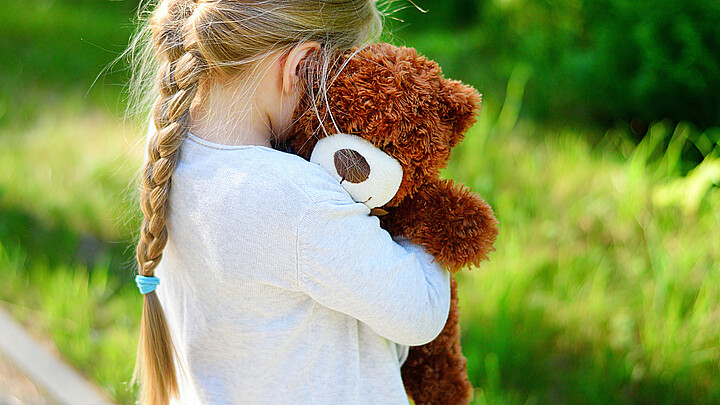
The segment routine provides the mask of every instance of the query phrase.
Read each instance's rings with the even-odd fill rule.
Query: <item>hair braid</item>
[[[153,111],[153,118],[156,129],[149,140],[147,158],[143,168],[140,201],[144,216],[137,248],[137,258],[140,275],[152,276],[162,257],[162,253],[168,238],[166,223],[168,202],[172,175],[177,164],[180,146],[188,131],[191,105],[197,92],[199,80],[204,72],[204,61],[196,50],[193,31],[185,28],[192,13],[192,2],[174,2],[168,6],[167,12],[154,22],[153,39],[160,62],[157,77],[159,92]],[[175,353],[165,316],[155,291],[144,295],[144,300],[135,377],[141,376],[140,403],[144,405],[166,405],[170,398],[178,395],[178,385],[175,370]]]

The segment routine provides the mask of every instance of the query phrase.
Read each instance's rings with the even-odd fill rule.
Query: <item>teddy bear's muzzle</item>
[[[328,171],[340,183],[356,202],[362,203],[372,209],[383,206],[393,198],[398,190],[402,181],[403,171],[399,162],[366,140],[358,136],[339,133],[320,139],[317,143],[310,157],[310,161],[318,164]],[[377,209],[374,213],[381,213]]]

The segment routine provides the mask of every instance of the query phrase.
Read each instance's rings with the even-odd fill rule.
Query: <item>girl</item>
[[[172,400],[185,404],[408,404],[399,372],[408,346],[428,343],[441,332],[448,314],[450,299],[449,276],[423,249],[403,239],[393,240],[365,205],[354,202],[337,181],[316,164],[271,148],[271,140],[281,143],[304,88],[300,85],[316,79],[327,86],[326,72],[334,54],[377,38],[382,25],[374,0],[161,0],[148,20],[148,48],[156,64],[153,120],[142,178],[141,205],[144,217],[137,248],[139,274],[136,278],[144,299],[136,372],[141,385],[141,404],[165,404]]]

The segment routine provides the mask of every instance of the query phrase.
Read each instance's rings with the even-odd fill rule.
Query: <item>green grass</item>
[[[476,403],[720,403],[720,290],[720,245],[720,213],[715,208],[720,202],[720,163],[715,132],[699,133],[684,123],[673,130],[665,123],[656,124],[640,146],[634,148],[617,132],[609,133],[600,144],[592,145],[583,134],[543,132],[522,123],[506,133],[498,128],[513,128],[513,106],[522,92],[511,84],[504,119],[492,125],[493,107],[486,108],[480,122],[459,147],[447,173],[466,182],[487,197],[497,214],[501,228],[496,251],[488,263],[462,276],[460,284],[465,353],[468,358],[471,377],[478,388]],[[683,149],[705,142],[705,161],[684,177],[679,158]],[[668,149],[658,147],[664,131],[674,131]]]
[[[75,104],[75,111],[79,111],[87,101],[104,106],[114,111],[122,111],[122,104],[117,101],[126,75],[121,64],[109,70],[108,74],[100,75],[126,46],[128,37],[133,30],[132,24],[133,10],[137,4],[137,0],[100,0],[96,1],[30,0],[24,1],[0,0],[0,7],[3,11],[3,22],[0,26],[0,115],[0,123],[6,127],[32,123],[44,117],[44,111],[56,109],[57,105],[82,100],[81,104]],[[75,96],[68,100],[67,93]]]
[[[52,342],[61,354],[79,370],[97,382],[121,403],[133,403],[133,391],[128,389],[128,381],[132,372],[142,300],[131,280],[134,269],[132,241],[135,230],[139,224],[139,211],[133,202],[135,173],[142,157],[142,148],[136,146],[137,137],[128,138],[121,121],[93,107],[77,112],[72,108],[57,107],[45,111],[42,119],[11,134],[0,136],[0,267],[3,281],[0,285],[0,303],[41,338]]]

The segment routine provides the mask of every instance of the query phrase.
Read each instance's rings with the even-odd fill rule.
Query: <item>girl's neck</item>
[[[199,103],[192,109],[190,131],[194,135],[209,141],[221,144],[234,145],[255,145],[270,146],[271,128],[267,114],[257,106],[253,97],[236,97],[230,92],[217,88],[208,88],[199,98]]]
[[[192,120],[190,131],[194,135],[214,143],[229,145],[255,145],[270,146],[271,131],[268,123],[256,109],[245,109],[245,111],[233,111],[232,104],[226,104],[224,108],[214,108],[207,111],[193,111]]]
[[[271,146],[271,139],[284,140],[292,124],[291,120],[299,101],[300,93],[298,87],[299,79],[297,75],[300,61],[310,52],[317,50],[321,46],[315,42],[306,42],[291,49],[277,52],[268,56],[246,75],[213,80],[201,81],[195,105],[191,108],[191,117],[190,132],[199,137],[215,143],[234,145],[254,145]]]
[[[196,136],[215,143],[233,145],[255,145],[270,146],[270,140],[273,135],[273,119],[277,114],[277,103],[275,93],[277,74],[272,69],[254,80],[246,80],[228,79],[202,83],[198,92],[197,103],[192,107],[191,117],[190,132]]]

